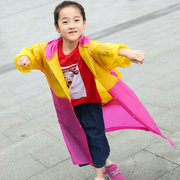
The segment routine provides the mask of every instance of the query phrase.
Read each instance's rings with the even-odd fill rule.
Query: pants
[[[86,135],[88,143],[91,156],[93,161],[94,167],[99,168],[103,167],[105,164],[106,160],[109,155],[110,151],[110,147],[109,146],[108,141],[105,134],[105,129],[101,103],[85,103],[75,106],[74,105],[74,110],[77,117]],[[84,165],[79,165],[80,167],[89,164],[82,164]]]

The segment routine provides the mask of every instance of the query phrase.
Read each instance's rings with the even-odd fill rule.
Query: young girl
[[[82,6],[76,2],[72,1],[64,1],[55,8],[54,15],[54,20],[56,31],[62,36],[58,39],[45,43],[36,44],[22,50],[15,58],[15,64],[18,69],[24,73],[31,71],[33,69],[40,69],[45,75],[50,87],[56,110],[58,119],[67,147],[71,156],[73,163],[80,166],[91,165],[95,167],[96,175],[96,180],[100,179],[104,179],[103,174],[108,176],[112,180],[124,180],[124,177],[115,164],[111,162],[108,158],[110,152],[110,148],[106,137],[105,132],[128,128],[148,130],[165,138],[161,133],[156,125],[144,107],[130,88],[129,88],[120,80],[122,75],[114,68],[119,67],[127,67],[133,62],[138,64],[142,64],[144,60],[144,53],[139,50],[130,50],[126,45],[107,43],[102,44],[82,35],[83,30],[86,28],[86,19],[84,10]],[[103,166],[105,169],[103,173]]]

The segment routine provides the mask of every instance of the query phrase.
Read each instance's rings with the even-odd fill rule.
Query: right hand
[[[144,59],[145,57],[144,53],[140,50],[133,50],[124,48],[120,48],[119,51],[119,55],[124,56],[125,56],[131,61],[134,63],[136,63],[140,65],[143,64]]]
[[[23,66],[26,65],[26,66],[30,64],[30,61],[28,57],[26,56],[21,56],[17,61],[17,62],[19,66]]]

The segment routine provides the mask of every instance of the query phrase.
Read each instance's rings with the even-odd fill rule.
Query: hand
[[[26,65],[26,66],[30,64],[30,61],[28,57],[26,56],[21,56],[17,61],[17,62],[19,66],[23,66]]]
[[[132,50],[123,48],[119,50],[119,55],[124,56],[125,56],[131,61],[134,63],[136,63],[140,65],[143,63],[145,57],[144,53],[140,50]]]

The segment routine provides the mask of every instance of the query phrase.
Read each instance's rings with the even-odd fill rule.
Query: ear
[[[87,29],[86,28],[86,21],[84,21],[83,24],[83,30]]]
[[[61,31],[58,25],[55,25],[55,28],[58,34],[59,33],[60,35]]]

